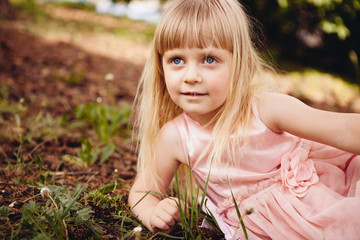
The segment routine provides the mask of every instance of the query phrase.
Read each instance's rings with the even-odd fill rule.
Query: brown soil
[[[28,121],[33,121],[40,113],[51,114],[53,119],[58,119],[63,113],[70,113],[77,105],[94,102],[101,97],[102,102],[107,104],[123,102],[131,104],[136,90],[137,82],[142,70],[142,65],[133,63],[125,59],[114,59],[86,51],[70,43],[59,41],[48,41],[30,34],[18,27],[19,22],[2,20],[0,24],[0,87],[7,86],[8,99],[11,104],[20,103],[28,108],[26,112]],[[27,184],[19,183],[16,179],[26,182],[34,181],[36,183],[41,171],[50,173],[51,183],[62,186],[70,190],[79,184],[84,184],[93,176],[87,184],[89,189],[97,189],[105,184],[114,183],[114,170],[117,169],[122,187],[114,191],[113,194],[124,195],[123,200],[126,204],[128,191],[135,175],[136,158],[132,147],[126,139],[118,139],[118,149],[103,165],[95,164],[89,167],[85,167],[69,164],[60,158],[65,155],[76,155],[81,145],[80,139],[76,132],[70,132],[53,139],[47,139],[48,136],[32,138],[31,141],[22,146],[22,165],[17,165],[16,154],[19,150],[20,144],[19,139],[13,136],[20,132],[26,132],[30,129],[18,128],[8,122],[14,120],[12,114],[1,112],[3,119],[0,124],[0,205],[8,206],[16,201],[15,205],[11,208],[11,223],[17,225],[21,216],[21,206],[30,200],[42,201],[37,188],[32,188]],[[116,239],[120,236],[118,228],[114,228],[107,224],[103,224],[101,238],[106,239]],[[70,229],[69,235],[71,239],[87,239],[89,229]],[[106,219],[113,219],[111,213],[94,206],[95,214],[99,221],[106,222]],[[73,74],[74,80],[77,73],[82,76],[79,81],[71,82],[71,75],[66,82],[67,74]],[[113,82],[106,82],[103,77],[111,72],[115,77]],[[42,161],[42,170],[36,163],[39,156]],[[28,128],[33,123],[27,122]],[[0,219],[0,226],[4,223]],[[0,231],[5,230],[0,227]]]

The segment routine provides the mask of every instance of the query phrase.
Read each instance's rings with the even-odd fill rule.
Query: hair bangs
[[[182,1],[175,7],[169,11],[162,18],[162,20],[159,24],[159,32],[155,34],[154,43],[158,53],[162,55],[168,50],[179,48],[205,48],[211,46],[224,49],[233,52],[233,44],[234,40],[231,26],[227,26],[229,21],[226,20],[227,16],[225,10],[216,4],[217,1],[210,1]]]

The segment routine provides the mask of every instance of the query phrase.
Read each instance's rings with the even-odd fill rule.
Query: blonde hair
[[[167,122],[179,115],[182,111],[171,99],[166,88],[162,64],[162,56],[168,50],[176,48],[205,48],[211,45],[227,50],[232,53],[232,61],[233,67],[231,75],[231,83],[229,96],[219,112],[209,124],[214,124],[211,155],[215,163],[220,161],[223,153],[228,150],[230,136],[235,132],[247,129],[250,119],[253,101],[256,97],[257,85],[257,76],[261,73],[264,66],[266,66],[259,56],[252,43],[249,19],[244,10],[237,0],[175,0],[170,2],[156,29],[151,52],[141,77],[135,101],[135,110],[136,118],[135,127],[139,141],[138,172],[147,171],[155,168],[154,145],[155,139],[161,127]],[[160,176],[154,176],[154,180]]]

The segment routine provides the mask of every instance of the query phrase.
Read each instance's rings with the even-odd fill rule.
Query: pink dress
[[[249,147],[245,150],[239,147],[237,155],[242,167],[225,166],[211,170],[207,192],[208,201],[207,207],[215,217],[226,239],[245,239],[239,222],[231,195],[232,190],[242,215],[248,206],[253,205],[257,210],[253,213],[244,217],[244,222],[250,239],[310,239],[319,240],[360,239],[360,156],[352,154],[321,144],[302,139],[286,133],[280,134],[271,131],[260,119],[255,107],[252,122],[252,128],[248,139]],[[200,154],[211,138],[211,132],[203,128],[188,115],[184,113],[174,119],[181,138],[185,157],[189,156],[192,169],[192,173],[200,187],[204,187],[210,168],[206,157],[200,159]],[[243,137],[239,132],[238,137]]]

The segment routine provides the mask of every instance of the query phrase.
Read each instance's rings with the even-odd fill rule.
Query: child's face
[[[217,113],[229,95],[230,83],[230,77],[232,62],[232,54],[226,50],[210,46],[204,49],[196,48],[177,48],[165,52],[162,59],[166,86],[172,100],[195,120],[201,124],[205,124],[209,122],[213,116]]]

